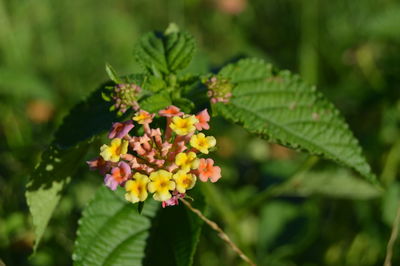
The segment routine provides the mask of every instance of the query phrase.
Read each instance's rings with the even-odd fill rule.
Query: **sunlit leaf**
[[[376,179],[363,155],[357,140],[336,108],[314,87],[307,84],[298,77],[287,71],[282,71],[275,74],[270,65],[261,60],[253,59],[245,59],[233,64],[228,65],[219,72],[220,77],[228,78],[234,85],[232,98],[229,104],[217,104],[218,110],[227,118],[242,125],[251,132],[260,134],[270,140],[292,148],[304,150],[312,154],[320,155],[355,169],[370,181],[376,182]]]
[[[102,92],[104,92],[104,87],[112,83],[106,83],[94,92],[85,100],[79,103],[71,109],[70,113],[64,118],[63,122],[55,134],[54,144],[62,148],[69,148],[80,142],[102,133],[111,127],[112,123],[120,119],[116,114],[116,112],[110,112],[109,109],[113,103],[105,101],[102,97]]]
[[[135,54],[138,61],[151,73],[156,75],[174,73],[179,70],[185,68],[190,62],[193,56],[195,48],[195,43],[193,38],[189,33],[177,31],[173,31],[166,34],[151,32],[142,37],[136,47]]]
[[[28,205],[33,219],[33,223],[35,227],[35,231],[36,239],[34,248],[36,249],[43,235],[51,216],[61,197],[61,194],[66,185],[70,182],[72,175],[74,174],[78,167],[84,164],[83,160],[88,148],[88,143],[81,143],[67,150],[62,150],[54,146],[50,146],[48,150],[43,155],[40,163],[33,173],[27,187],[26,196]]]
[[[201,229],[202,223],[196,216],[188,211],[184,205],[175,206],[162,209],[159,202],[148,199],[140,215],[137,210],[137,206],[124,200],[122,196],[123,191],[114,192],[102,186],[98,191],[94,199],[83,212],[83,216],[79,223],[78,235],[75,245],[73,258],[75,265],[125,265],[129,266],[140,265],[191,265]],[[194,204],[197,208],[204,209],[204,202],[200,196],[196,194],[196,204]]]

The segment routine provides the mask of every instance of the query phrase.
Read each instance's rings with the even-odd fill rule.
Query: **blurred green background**
[[[223,179],[215,185],[203,187],[210,205],[208,216],[220,223],[236,243],[260,265],[382,265],[400,194],[399,168],[400,154],[400,2],[392,0],[334,0],[330,1],[314,0],[107,0],[103,1],[87,0],[0,0],[0,259],[7,265],[70,265],[77,224],[82,209],[102,182],[102,177],[88,172],[84,162],[65,194],[52,220],[36,255],[30,259],[34,237],[24,195],[24,187],[31,171],[38,161],[41,153],[50,142],[52,134],[70,108],[86,96],[99,84],[107,79],[104,69],[105,62],[110,62],[119,73],[126,74],[140,70],[132,57],[133,45],[142,33],[156,29],[163,30],[172,20],[193,34],[198,42],[198,52],[189,69],[200,73],[217,68],[233,59],[248,56],[261,57],[278,66],[301,74],[305,80],[316,85],[342,112],[364,149],[367,157],[386,190],[379,194],[350,172],[324,160],[319,160],[248,135],[245,131],[216,118],[212,132],[218,137],[219,148],[215,159],[223,169]],[[209,228],[204,227],[194,265],[242,265],[240,261]],[[393,265],[400,265],[400,243],[394,246]]]

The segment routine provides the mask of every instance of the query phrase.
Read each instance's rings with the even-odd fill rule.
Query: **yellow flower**
[[[198,123],[198,119],[193,115],[185,118],[182,118],[178,116],[173,117],[171,122],[170,127],[176,134],[181,135],[186,135],[195,131],[196,127],[194,125]]]
[[[100,149],[100,154],[103,158],[105,161],[118,162],[120,158],[120,155],[126,154],[128,149],[128,141],[117,138],[114,138],[111,142],[110,146],[104,144]]]
[[[199,161],[197,158],[195,153],[193,152],[185,153],[181,152],[180,154],[179,152],[175,158],[175,163],[176,165],[182,167],[180,168],[186,172],[190,171],[190,169],[197,169],[198,165],[199,165]]]
[[[136,121],[140,124],[146,124],[151,123],[154,116],[154,113],[153,115],[143,110],[140,110],[132,119]]]
[[[126,182],[125,187],[125,189],[127,193],[125,195],[125,199],[133,203],[135,203],[139,201],[145,201],[148,195],[147,190],[147,185],[150,181],[148,177],[145,175],[139,173],[135,173],[134,178],[134,180],[130,180]]]
[[[168,190],[174,190],[175,188],[175,182],[171,180],[172,175],[173,174],[165,170],[159,170],[155,172],[152,172],[150,175],[151,182],[148,184],[148,188],[149,192],[154,193],[153,197],[154,199],[159,201],[163,201],[167,200],[171,198],[171,194]]]
[[[176,190],[180,193],[185,193],[187,189],[188,190],[194,187],[196,180],[196,176],[188,173],[183,170],[179,170],[178,172],[173,175],[173,179],[175,180],[176,184]]]
[[[201,152],[205,154],[208,154],[208,149],[215,146],[216,144],[216,139],[212,136],[207,136],[207,137],[202,133],[200,133],[196,135],[191,136],[190,142],[191,146],[195,148]]]

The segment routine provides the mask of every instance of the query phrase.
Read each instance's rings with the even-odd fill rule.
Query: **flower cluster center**
[[[105,176],[104,184],[114,191],[118,186],[124,187],[126,192],[125,199],[134,203],[146,200],[149,193],[153,193],[153,198],[162,202],[162,206],[172,206],[178,204],[178,199],[186,197],[186,191],[192,189],[198,178],[205,183],[208,179],[215,183],[221,176],[221,171],[219,167],[213,165],[214,161],[209,158],[199,158],[211,151],[216,144],[216,138],[198,132],[209,128],[210,117],[206,109],[195,115],[184,114],[175,106],[170,106],[154,115],[140,109],[132,119],[121,123],[114,123],[108,136],[111,140],[110,145],[104,144],[100,149],[100,157],[88,162],[91,169],[96,169]],[[152,128],[153,119],[157,117],[166,119],[166,129]],[[140,136],[133,136],[129,134],[137,124],[143,127],[144,134]]]

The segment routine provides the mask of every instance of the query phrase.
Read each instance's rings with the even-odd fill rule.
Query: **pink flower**
[[[126,162],[122,161],[120,161],[117,167],[112,168],[111,173],[106,175],[104,181],[106,186],[107,186],[112,190],[116,190],[117,186],[123,183],[129,178],[131,173],[131,168]]]
[[[162,202],[162,207],[164,208],[168,206],[174,206],[179,204],[179,198],[183,198],[187,195],[184,193],[180,193],[176,191],[174,191],[171,198],[167,200]]]
[[[100,149],[100,157],[87,162],[91,169],[96,169],[103,173],[105,186],[112,190],[116,190],[119,186],[124,187],[129,194],[127,200],[133,202],[146,198],[137,196],[153,193],[153,198],[161,202],[163,207],[179,205],[179,200],[186,197],[185,193],[195,185],[196,180],[216,182],[221,176],[221,169],[215,165],[213,159],[198,159],[196,153],[208,154],[209,150],[217,144],[214,137],[205,135],[198,131],[209,128],[210,116],[206,108],[196,115],[185,114],[177,107],[172,105],[158,112],[166,122],[164,132],[158,127],[154,127],[151,124],[155,114],[140,109],[131,120],[124,122],[117,122],[113,124],[108,136],[112,140],[110,145],[103,145]],[[138,180],[134,175],[141,175],[146,177],[145,184],[138,185]],[[133,128],[138,126],[144,129],[137,132]],[[139,125],[134,126],[135,120]],[[160,124],[157,118],[157,125]]]
[[[100,156],[90,161],[86,161],[89,166],[91,170],[97,170],[101,173],[99,174],[105,175],[111,168],[111,163],[107,161],[106,161]]]
[[[173,105],[170,106],[163,110],[160,110],[159,113],[160,116],[169,117],[178,116],[182,116],[183,114],[184,113],[179,111],[181,110],[177,107]]]
[[[217,181],[221,178],[221,171],[220,167],[216,166],[213,166],[214,162],[212,159],[207,159],[201,158],[203,159],[200,159],[198,168],[199,178],[202,182],[206,182],[209,178],[213,183]]]
[[[199,112],[196,116],[199,122],[196,124],[195,125],[197,130],[201,130],[203,129],[208,130],[210,128],[208,123],[210,119],[210,117],[208,113],[207,109],[202,110],[204,111]]]
[[[114,123],[113,122],[112,128],[108,135],[108,138],[112,139],[115,138],[119,138],[121,139],[128,134],[130,130],[134,127],[133,122],[130,120],[123,123],[118,122]]]

